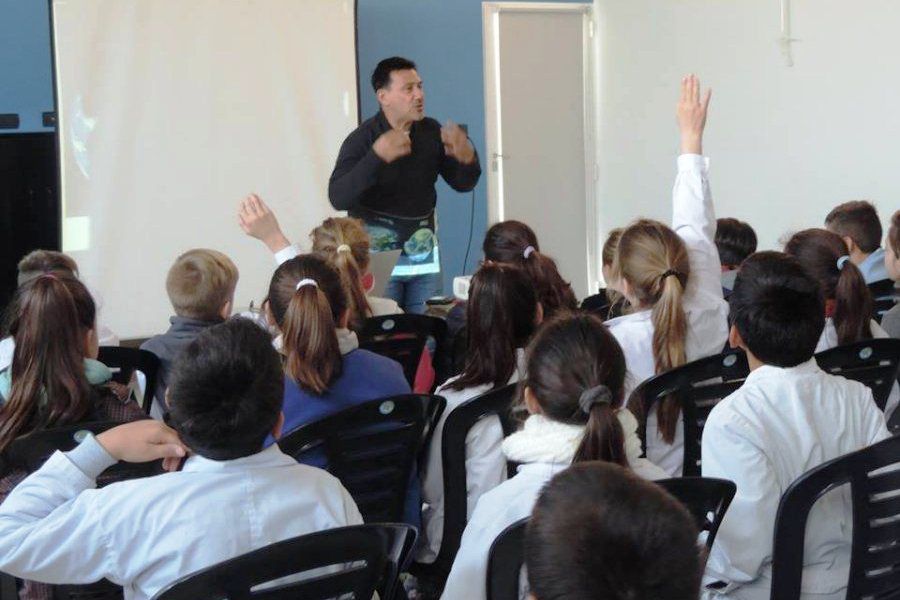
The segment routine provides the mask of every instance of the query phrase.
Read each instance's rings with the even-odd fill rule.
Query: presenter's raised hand
[[[466,164],[472,163],[475,159],[475,152],[473,147],[469,141],[466,133],[463,129],[453,122],[448,120],[445,125],[441,128],[441,138],[446,154],[461,163]]]
[[[702,154],[702,138],[707,116],[707,111],[711,96],[710,88],[701,96],[699,78],[692,74],[682,78],[680,97],[677,109],[677,120],[681,135],[681,152],[685,154]]]
[[[256,194],[251,194],[242,200],[239,208],[238,219],[241,229],[247,234],[264,242],[269,249],[274,253],[290,245],[289,240],[285,237],[273,212]]]
[[[386,163],[390,163],[404,156],[411,154],[412,150],[412,144],[408,133],[398,129],[392,129],[382,134],[378,137],[373,145],[373,151]]]

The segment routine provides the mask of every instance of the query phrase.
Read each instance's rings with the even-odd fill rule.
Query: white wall
[[[780,3],[776,0],[596,0],[598,63],[598,207],[601,245],[608,230],[639,216],[670,220],[670,197],[678,139],[674,111],[681,74],[693,72],[714,89],[704,148],[711,161],[710,175],[717,215],[745,219],[757,229],[761,249],[780,247],[777,242],[786,232],[821,225],[830,208],[845,200],[866,198],[876,203],[885,224],[900,202],[900,4],[895,0],[792,0],[793,45],[794,67],[787,66],[776,41],[780,35]]]

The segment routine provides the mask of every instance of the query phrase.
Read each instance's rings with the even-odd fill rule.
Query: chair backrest
[[[460,541],[467,522],[467,492],[468,488],[466,473],[466,437],[473,426],[482,419],[494,415],[499,418],[505,436],[515,432],[517,425],[510,413],[516,392],[517,384],[510,384],[468,400],[451,411],[444,422],[441,445],[443,472],[444,506],[444,516],[441,546],[433,566],[447,575],[459,548]]]
[[[156,355],[148,351],[135,348],[102,346],[97,359],[115,371],[113,380],[124,385],[128,385],[135,371],[143,373],[146,378],[146,384],[143,401],[143,406],[145,413],[149,414],[157,388],[160,366],[160,360]]]
[[[718,529],[736,492],[736,486],[733,481],[721,479],[697,477],[683,477],[656,481],[661,486],[684,505],[692,515],[699,531],[707,533],[706,546],[707,550],[711,549]]]
[[[519,600],[520,577],[521,569],[524,563],[524,539],[525,531],[529,518],[524,518],[509,526],[494,540],[489,551],[486,587],[487,587],[487,600]]]
[[[438,396],[410,394],[371,401],[349,408],[320,420],[300,426],[277,442],[282,451],[298,460],[311,451],[323,452],[327,461],[327,470],[337,477],[355,500],[366,522],[402,522],[404,502],[414,462],[430,435],[433,425],[443,410],[446,401]]]
[[[632,394],[628,403],[638,415],[641,425],[638,432],[646,449],[646,416],[656,409],[656,404],[668,397],[672,397],[680,405],[683,416],[684,430],[684,447],[683,476],[700,476],[700,468],[702,431],[709,413],[718,402],[741,386],[749,373],[749,368],[746,356],[742,351],[732,351],[694,361],[648,379],[637,387]]]
[[[444,364],[443,357],[447,329],[446,322],[436,317],[416,314],[400,314],[368,318],[358,333],[360,348],[394,359],[402,365],[406,378],[412,388],[422,353],[425,349],[429,337],[435,340],[435,355],[432,362],[436,365]],[[443,374],[438,374],[439,379]]]
[[[869,447],[825,463],[809,471],[795,481],[783,494],[779,506],[774,527],[771,599],[776,600],[800,599],[802,581],[805,534],[809,513],[815,502],[827,492],[848,483],[852,500],[852,552],[846,599],[851,600],[866,598],[900,598],[900,494],[900,437],[895,436]],[[876,473],[880,469],[891,465],[895,468]]]
[[[884,314],[894,307],[896,303],[900,302],[900,289],[896,288],[895,282],[889,279],[873,282],[868,285],[873,301],[873,313],[872,318],[881,323]]]
[[[897,381],[900,370],[900,340],[891,338],[867,340],[837,347],[816,354],[815,358],[820,368],[828,373],[845,377],[863,383],[871,388],[876,403],[880,409],[884,409],[893,385]]]
[[[294,538],[270,545],[183,577],[155,595],[154,600],[241,600],[255,598],[275,599],[302,598],[311,600],[344,597],[368,600],[378,588],[393,591],[399,567],[391,565],[397,559],[396,548],[405,546],[410,535],[415,538],[414,529],[406,525],[386,524],[372,524],[332,529]],[[297,575],[329,567],[334,568],[332,572],[260,589],[256,587],[283,578]],[[394,582],[384,581],[393,578]]]

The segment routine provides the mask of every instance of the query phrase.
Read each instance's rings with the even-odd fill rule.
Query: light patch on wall
[[[344,115],[349,118],[350,115],[350,95],[349,91],[344,91],[343,95],[342,100]]]
[[[65,217],[63,224],[63,252],[76,252],[86,250],[90,248],[90,218],[85,216],[77,217]]]

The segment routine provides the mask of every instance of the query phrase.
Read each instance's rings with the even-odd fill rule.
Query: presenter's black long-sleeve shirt
[[[478,182],[481,172],[477,154],[473,163],[465,165],[446,155],[440,133],[441,125],[435,120],[427,117],[413,124],[410,130],[412,153],[387,164],[377,156],[372,147],[376,139],[391,128],[382,111],[375,116],[365,121],[347,137],[342,146],[329,182],[329,199],[335,209],[348,211],[355,216],[364,216],[366,210],[389,216],[411,218],[425,217],[433,212],[436,202],[435,182],[439,173],[455,191],[464,192],[472,190]]]

